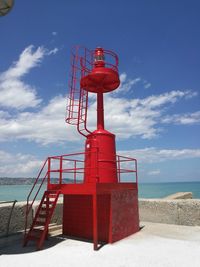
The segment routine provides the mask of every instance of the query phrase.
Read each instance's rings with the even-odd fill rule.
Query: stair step
[[[50,204],[50,205],[55,203],[55,201],[46,201],[46,200],[42,203],[45,204]]]
[[[52,208],[53,207],[49,207],[48,209],[45,207],[41,207],[40,211],[46,212],[45,211],[51,212]]]
[[[46,219],[48,217],[47,214],[39,214],[38,217],[44,219]]]
[[[51,198],[56,198],[57,196],[57,194],[48,194],[48,197]]]
[[[35,240],[37,244],[37,249],[41,249],[45,239],[47,239],[50,228],[52,225],[49,224],[50,221],[57,202],[60,191],[55,190],[49,191],[48,190],[44,192],[42,199],[39,206],[37,210],[31,227],[29,230],[28,234],[26,234],[24,241],[24,246],[26,246],[29,240]],[[61,230],[61,227],[59,227],[59,230]]]
[[[52,194],[50,193],[54,194],[58,194],[58,191],[56,190],[49,190],[45,192],[48,194]]]
[[[45,226],[46,224],[46,222],[42,221],[36,221],[35,224],[37,226]]]

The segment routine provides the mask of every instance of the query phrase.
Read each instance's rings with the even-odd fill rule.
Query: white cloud
[[[126,81],[127,75],[126,73],[122,73],[121,75],[120,73],[120,82],[123,83]]]
[[[184,90],[186,91],[179,90],[167,92],[163,94],[150,96],[143,99],[132,99],[127,97],[127,94],[122,97],[123,93],[129,91],[134,87],[132,86],[140,81],[144,84],[149,84],[146,80],[142,81],[141,78],[131,79],[127,79],[127,74],[123,72],[120,76],[121,84],[117,90],[110,94],[105,94],[105,117],[106,127],[113,132],[117,134],[119,138],[127,138],[131,137],[140,136],[145,139],[150,139],[160,135],[159,134],[164,130],[161,126],[163,116],[165,116],[167,109],[165,108],[169,108],[169,104],[173,105],[173,104],[182,99],[188,99],[197,96],[197,92],[194,92],[190,90]],[[93,103],[90,107],[88,120],[90,125],[95,129],[95,123],[96,103]],[[91,97],[90,99],[94,100],[96,99]]]
[[[135,77],[137,78],[131,79],[127,78],[127,74],[126,73],[122,73],[121,75],[120,73],[120,85],[116,90],[111,93],[114,95],[120,94],[124,94],[130,92],[138,83],[142,83],[145,89],[147,89],[151,87],[151,83],[145,80],[140,77]]]
[[[4,164],[4,163],[9,161],[12,157],[12,155],[4,151],[0,150],[0,162]]]
[[[145,83],[144,86],[145,89],[147,89],[151,87],[151,83]]]
[[[162,120],[163,123],[172,123],[180,125],[191,125],[200,123],[200,111],[199,111],[192,113],[180,114],[176,114],[169,116],[165,116]]]
[[[49,51],[43,47],[39,47],[34,50],[34,46],[30,45],[23,51],[19,57],[18,61],[14,62],[6,71],[0,74],[0,106],[7,108],[15,108],[21,110],[30,107],[35,107],[39,105],[42,101],[37,95],[36,89],[32,85],[25,83],[22,79],[25,75],[29,73],[32,68],[39,66],[43,59],[45,55],[49,55],[57,53],[57,48]]]
[[[47,55],[54,55],[60,50],[57,48],[55,48],[49,51],[47,51]]]
[[[23,51],[19,57],[18,61],[13,63],[13,64],[8,70],[1,74],[1,78],[4,79],[16,78],[20,78],[29,72],[30,70],[31,69],[39,65],[39,64],[44,56],[45,52],[45,49],[42,47],[37,48],[34,52],[32,44]]]
[[[57,32],[53,31],[52,34],[54,36],[58,35],[57,34]]]
[[[164,94],[158,95],[153,95],[143,99],[131,99],[114,97],[108,94],[105,95],[105,120],[106,128],[116,134],[118,138],[127,138],[139,136],[145,139],[150,139],[155,137],[159,135],[162,130],[160,123],[164,114],[169,103],[173,104],[183,98],[186,98],[190,91],[172,91]],[[88,116],[89,127],[95,128],[96,116],[96,102],[93,102],[89,109]]]
[[[178,91],[173,91],[167,92],[158,96],[159,95],[153,95],[146,98],[140,101],[143,106],[147,106],[150,108],[154,108],[159,107],[165,104],[169,103],[173,103],[177,102],[177,100],[181,98],[186,97],[190,94],[190,91],[188,90],[184,91],[176,90]]]
[[[24,83],[22,81],[15,79],[12,79],[8,80],[0,81],[0,95],[1,93],[0,100],[0,104],[2,107],[11,108],[15,108],[20,110],[24,109],[28,107],[35,107],[39,105],[42,101],[41,99],[37,97],[37,95],[36,91],[34,87]]]
[[[17,153],[19,154],[13,154],[0,150],[0,163],[1,161],[0,168],[0,177],[21,177],[19,176],[26,177],[36,175],[41,167],[43,162],[32,155],[28,154],[23,154]]]
[[[66,98],[61,96],[57,96],[51,100],[47,106],[36,112],[23,112],[19,113],[15,116],[9,117],[3,116],[5,117],[0,117],[0,141],[10,140],[14,140],[23,139],[40,143],[45,144],[62,142],[71,141],[77,141],[81,138],[76,132],[75,127],[71,127],[65,123],[65,116]]]
[[[196,91],[189,90],[190,93],[187,95],[186,99],[189,99],[197,96],[198,94],[198,92]]]
[[[127,79],[127,75],[126,73],[122,73],[121,75],[120,73],[120,83],[121,81],[120,85],[117,90],[113,91],[112,94],[112,95],[123,94],[128,92],[132,89],[134,85],[138,83],[138,82],[142,80],[140,79],[142,78],[138,77],[134,79]]]
[[[5,176],[10,177],[20,177],[36,176],[42,166],[44,159],[40,159],[33,155],[29,154],[22,154],[20,153],[16,154],[12,154],[2,150],[0,150],[0,178]],[[150,148],[139,149],[123,151],[119,151],[118,154],[132,157],[137,159],[139,164],[147,164],[164,162],[169,161],[175,161],[179,160],[188,159],[200,158],[200,149],[160,149],[152,147]],[[161,174],[161,169],[155,169],[147,171],[142,170],[141,168],[140,173],[144,173],[149,176],[155,176]]]
[[[30,46],[22,52],[18,61],[0,76],[0,90],[1,88],[0,104],[8,107],[18,108],[20,112],[15,113],[7,111],[0,111],[0,141],[11,140],[16,140],[23,139],[40,143],[45,144],[69,141],[77,141],[81,138],[77,132],[75,127],[67,125],[64,120],[64,116],[67,100],[62,96],[57,96],[50,100],[46,107],[40,108],[36,111],[31,112],[20,111],[29,107],[36,107],[42,100],[37,97],[36,92],[31,86],[21,81],[21,78],[31,70],[31,68],[38,66],[41,62],[44,56],[57,53],[58,49],[48,50],[40,47],[35,50]],[[195,92],[188,91],[173,91],[158,95],[154,95],[141,99],[133,99],[125,97],[119,97],[115,94],[105,94],[105,120],[106,128],[117,135],[120,138],[140,137],[146,139],[150,139],[159,135],[162,130],[160,122],[163,122],[163,116],[169,103],[174,103],[183,98],[187,98],[192,95],[195,96]],[[88,129],[96,129],[96,99],[93,93],[91,98],[88,113]],[[130,90],[133,85],[141,80],[140,78],[132,79],[127,79],[126,72],[119,75],[122,82],[122,91]]]
[[[149,148],[139,149],[123,151],[119,151],[119,154],[130,156],[137,159],[139,163],[154,163],[167,161],[174,160],[178,160],[196,158],[200,158],[200,149],[159,149],[152,147]]]
[[[47,157],[42,159],[37,157],[37,156],[31,154],[13,153],[9,153],[3,150],[0,150],[0,177],[14,177],[18,178],[19,177],[27,177],[25,178],[32,177],[37,177],[43,165],[44,165],[44,167],[41,173],[40,177],[41,179],[45,176],[48,169],[48,164],[44,164]],[[67,161],[68,158],[73,160],[76,156],[72,156],[64,158],[66,159],[63,163],[63,168],[73,168],[71,160]],[[52,158],[51,163],[51,169],[57,170],[59,167],[59,161],[57,160],[53,160]],[[77,174],[77,179],[79,178],[83,178],[82,174]],[[79,164],[79,167],[82,168],[84,167],[83,164]],[[55,172],[52,176],[52,177],[56,178],[56,176]],[[76,157],[76,159],[80,159],[80,155]],[[68,174],[68,178],[70,178],[70,174]],[[71,178],[73,179],[74,178],[71,174]],[[84,156],[83,154],[81,160],[82,160]]]
[[[127,138],[139,136],[148,139],[153,138],[159,134],[161,130],[159,123],[162,118],[162,114],[167,104],[172,102],[174,103],[180,99],[187,96],[187,92],[173,91],[162,95],[156,95],[142,99],[129,99],[113,97],[105,94],[105,120],[106,128],[117,135],[118,138]],[[40,143],[45,144],[69,141],[79,141],[81,138],[77,132],[75,126],[67,125],[64,120],[67,99],[62,96],[57,96],[48,103],[46,107],[37,110],[37,112],[21,112],[11,116],[6,112],[0,113],[0,141],[11,140],[16,140],[23,139]],[[96,101],[92,99],[88,113],[88,129],[96,129]]]

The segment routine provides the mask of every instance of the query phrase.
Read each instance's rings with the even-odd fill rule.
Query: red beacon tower
[[[86,153],[85,162],[85,167],[86,165],[84,180],[87,183],[118,183],[117,175],[116,156],[115,139],[115,135],[109,132],[104,129],[104,111],[103,94],[115,90],[120,84],[119,77],[117,67],[118,61],[116,55],[108,51],[105,51],[101,48],[96,48],[94,52],[94,62],[91,71],[87,73],[83,73],[80,84],[81,88],[89,92],[96,93],[97,97],[97,129],[88,135],[87,136],[85,149]],[[104,54],[105,53],[113,56],[116,61],[116,65],[106,66]],[[96,150],[98,153],[98,162],[95,153],[92,152]],[[92,174],[90,171],[92,167],[94,170]],[[99,166],[94,169],[94,165]],[[83,68],[84,71],[84,65]]]
[[[70,90],[67,108],[67,114],[66,123],[76,125],[78,132],[86,138],[85,147],[85,151],[83,152],[59,156],[48,157],[43,166],[29,195],[27,200],[26,221],[26,229],[28,225],[28,217],[34,202],[46,178],[47,180],[47,187],[29,230],[25,230],[24,246],[29,240],[33,239],[37,241],[37,248],[41,249],[45,238],[48,233],[48,227],[59,195],[63,193],[63,234],[69,237],[85,240],[93,240],[94,248],[96,251],[101,244],[112,243],[139,231],[138,196],[137,169],[137,161],[133,158],[116,155],[115,135],[106,130],[104,126],[104,106],[103,97],[104,93],[108,93],[118,88],[120,84],[118,69],[118,58],[116,54],[111,51],[98,47],[94,50],[89,50],[82,47],[75,47],[71,55],[71,69],[69,83]],[[97,112],[97,129],[91,132],[87,126],[87,122],[89,94],[96,94]],[[41,180],[41,184],[33,200],[30,200],[35,186]],[[37,235],[38,229],[40,234]],[[44,171],[44,178],[42,174]]]

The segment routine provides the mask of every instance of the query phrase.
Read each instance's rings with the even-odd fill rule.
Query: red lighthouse
[[[104,114],[103,93],[109,92],[114,90],[118,87],[120,83],[119,78],[117,67],[117,59],[116,55],[112,54],[115,60],[116,60],[115,65],[106,66],[105,58],[104,53],[111,55],[109,51],[105,51],[101,48],[96,48],[94,52],[94,60],[92,68],[90,72],[83,73],[80,84],[82,89],[92,93],[96,93],[97,97],[97,129],[93,132],[87,135],[86,144],[86,154],[85,163],[86,169],[84,182],[88,182],[111,183],[117,183],[117,175],[116,156],[115,139],[115,135],[109,132],[104,129]],[[91,169],[94,165],[96,160],[92,155],[92,151],[94,151],[94,149],[98,150],[98,162],[96,162],[97,167],[92,174],[86,171]],[[97,170],[99,171],[97,174]]]
[[[63,209],[63,234],[69,237],[85,240],[93,240],[95,250],[97,250],[99,245],[103,243],[112,243],[138,231],[139,227],[138,202],[137,169],[137,161],[133,158],[116,155],[115,135],[106,130],[104,124],[104,93],[108,93],[118,88],[120,84],[118,69],[118,58],[116,54],[111,51],[98,47],[94,50],[90,50],[80,47],[75,47],[71,56],[71,69],[69,83],[70,93],[67,108],[67,114],[66,123],[76,125],[78,132],[86,138],[85,147],[85,151],[66,155],[49,157],[46,161],[39,174],[35,184],[41,181],[41,186],[47,178],[47,189],[44,194],[29,231],[25,234],[25,246],[29,240],[33,239],[37,241],[37,247],[41,248],[44,240],[48,233],[48,226],[55,208],[59,194],[64,194]],[[87,124],[87,116],[89,116],[88,105],[89,94],[96,94],[97,116],[97,125],[94,131],[89,130]],[[30,200],[33,188],[27,199],[27,218],[36,197],[31,202]],[[39,228],[41,234],[37,234]],[[44,178],[42,174],[44,171]]]

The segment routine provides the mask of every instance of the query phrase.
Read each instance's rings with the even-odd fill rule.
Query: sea
[[[140,183],[139,186],[139,198],[162,198],[174,193],[179,192],[192,192],[193,194],[193,198],[198,199],[200,199],[200,182],[169,182],[167,183]],[[28,195],[30,191],[32,186],[30,185],[1,185],[0,188],[0,202],[5,201],[15,201],[13,200],[22,201],[26,201]],[[42,192],[39,194],[37,199],[41,199],[42,195]]]

